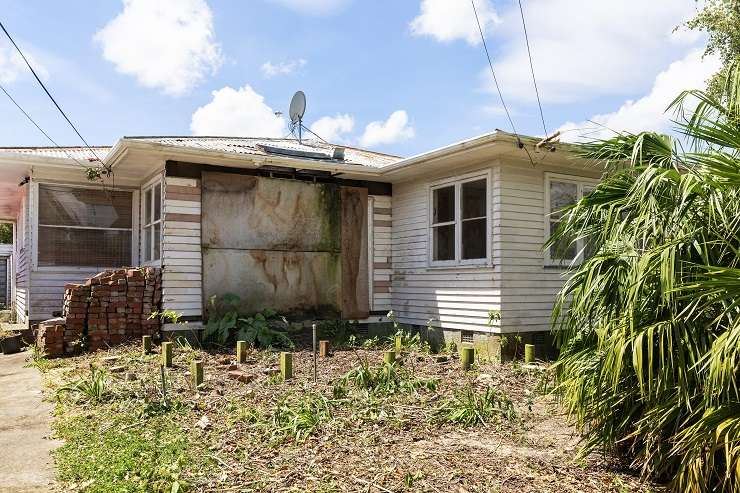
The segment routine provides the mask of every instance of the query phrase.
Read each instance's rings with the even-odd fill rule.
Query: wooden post
[[[162,362],[163,366],[168,367],[172,367],[173,351],[173,344],[170,340],[165,342],[162,342],[161,346],[162,356]]]
[[[399,354],[402,350],[403,342],[402,336],[400,335],[396,335],[394,339],[395,339],[395,349]]]
[[[242,340],[236,342],[236,346],[237,362],[241,364],[246,362],[247,342]]]
[[[525,363],[533,363],[535,359],[535,345],[531,344],[525,344],[524,351],[524,359]]]
[[[475,355],[475,351],[474,347],[470,346],[465,346],[461,348],[461,366],[464,371],[468,371],[474,363]]]
[[[191,370],[193,382],[194,386],[196,390],[203,383],[204,379],[203,360],[193,360],[191,364]]]
[[[327,340],[321,340],[323,341],[319,341],[319,353],[320,357],[325,358],[329,356],[329,350],[330,342]]]
[[[145,335],[143,336],[142,337],[142,351],[144,355],[149,354],[151,353],[152,347],[152,339],[150,335]]]
[[[293,375],[292,358],[292,353],[286,352],[280,352],[280,366],[281,374],[284,380],[292,379]]]
[[[392,350],[391,350],[384,352],[384,363],[387,364],[392,364],[395,362],[396,358],[396,352]]]
[[[312,327],[312,332],[313,364],[313,371],[314,383],[317,383],[318,378],[317,377],[317,356],[316,352],[317,348],[317,324],[313,322]]]

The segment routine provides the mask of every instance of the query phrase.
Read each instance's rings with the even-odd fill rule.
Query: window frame
[[[427,198],[428,212],[428,267],[433,268],[441,268],[475,266],[491,266],[491,225],[492,213],[491,209],[492,199],[492,178],[491,169],[476,171],[435,181],[429,185]],[[486,222],[485,245],[486,257],[474,259],[462,259],[462,184],[485,179],[486,185],[486,203],[485,208],[486,214],[485,218]],[[434,260],[434,228],[445,225],[455,225],[455,237],[454,242],[455,256],[454,260]],[[434,191],[451,186],[454,187],[454,201],[455,213],[454,220],[441,223],[434,223]]]
[[[100,189],[101,185],[93,185],[86,183],[75,183],[46,180],[39,181],[31,179],[29,194],[30,237],[31,251],[31,261],[32,269],[36,271],[51,271],[88,272],[95,269],[105,269],[118,268],[122,266],[80,266],[74,265],[38,266],[38,254],[39,226],[50,226],[39,224],[40,201],[39,186],[44,185],[63,187],[75,189]],[[131,253],[131,265],[138,265],[138,250],[134,245],[138,245],[139,231],[139,192],[138,188],[120,187],[108,187],[109,190],[128,192],[132,194]],[[91,228],[96,229],[127,230],[130,228]],[[82,227],[79,229],[92,229]]]
[[[146,265],[153,266],[161,266],[162,262],[163,252],[164,220],[164,208],[165,184],[162,176],[158,175],[143,186],[141,190],[141,215],[139,232],[139,236],[141,240],[139,246],[141,262]],[[157,223],[160,227],[159,242],[159,258],[153,258],[155,246],[154,241],[150,246],[150,258],[146,261],[145,251],[145,232],[149,226],[153,228]],[[154,188],[159,185],[160,187],[160,214],[159,219],[149,222],[146,216],[146,196],[148,191],[152,191],[151,202],[151,206],[152,218],[154,214],[155,197]]]
[[[581,200],[584,195],[584,188],[594,188],[601,181],[598,179],[580,176],[546,172],[544,182],[544,201],[543,234],[544,240],[543,244],[548,241],[549,237],[550,225],[553,221],[552,216],[550,191],[552,182],[573,184],[577,186],[577,201]],[[578,239],[576,243],[576,257],[572,260],[568,260],[552,259],[550,255],[552,246],[544,249],[544,266],[549,267],[567,268],[571,265],[579,265],[583,260],[584,243],[583,239]]]

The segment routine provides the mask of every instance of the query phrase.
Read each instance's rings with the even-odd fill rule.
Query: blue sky
[[[294,90],[305,90],[308,100],[306,123],[327,139],[407,156],[499,128],[511,130],[492,85],[469,0],[164,0],[48,1],[0,0],[0,19],[37,66],[49,88],[91,144],[110,144],[123,135],[223,134],[276,136],[288,133],[285,121],[272,114],[286,111]],[[715,59],[702,59],[703,37],[672,29],[695,12],[695,0],[624,0],[617,3],[598,0],[523,0],[548,130],[564,129],[571,140],[585,133],[590,119],[615,130],[668,129],[670,122],[661,112],[679,90],[697,87],[718,67]],[[515,1],[476,0],[503,93],[519,133],[543,135],[531,80],[518,7]],[[60,145],[80,143],[2,38],[0,42],[0,82]],[[49,144],[0,93],[0,146]]]

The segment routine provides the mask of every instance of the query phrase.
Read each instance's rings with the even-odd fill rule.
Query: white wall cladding
[[[29,187],[27,184],[24,188],[19,216],[16,220],[16,234],[15,255],[16,283],[15,306],[17,320],[20,324],[28,322],[27,314],[29,305],[30,279],[31,263],[31,255],[30,222]]]
[[[370,255],[371,295],[371,305],[370,310],[376,312],[388,312],[391,308],[391,284],[393,272],[391,262],[391,232],[392,216],[391,212],[392,200],[391,196],[370,196],[370,214],[372,215],[370,224],[371,230],[369,234],[371,249]]]
[[[163,296],[163,309],[173,310],[186,317],[201,317],[203,304],[202,283],[201,222],[201,195],[200,180],[174,177],[166,177],[164,192],[164,217],[162,253],[163,278],[162,282]]]
[[[488,324],[488,311],[500,309],[500,286],[495,269],[489,266],[483,267],[464,266],[444,268],[429,267],[429,192],[430,180],[417,180],[394,185],[392,231],[391,235],[393,276],[391,289],[393,309],[400,322],[425,326],[430,318],[434,320],[433,325],[448,329],[458,329],[492,331]],[[495,191],[493,187],[490,215],[494,218]],[[491,228],[494,245],[496,229],[494,221]],[[495,174],[488,187],[495,186]]]

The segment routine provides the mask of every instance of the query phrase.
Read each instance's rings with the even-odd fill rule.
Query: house
[[[333,317],[378,322],[391,308],[401,323],[431,328],[455,340],[474,341],[496,351],[502,334],[517,334],[536,342],[549,333],[551,308],[567,265],[581,252],[581,245],[544,251],[541,246],[559,218],[550,212],[576,200],[594,186],[602,171],[576,156],[569,145],[536,146],[539,140],[497,131],[405,159],[364,150],[318,142],[277,139],[208,137],[123,137],[111,148],[0,148],[0,219],[16,223],[14,303],[19,322],[32,323],[51,317],[61,306],[64,283],[78,282],[106,268],[137,264],[163,267],[163,307],[180,313],[194,323],[206,318],[209,299],[231,292],[240,296],[246,310],[256,311],[268,307],[300,317]],[[101,183],[87,180],[84,168],[100,166],[100,158],[113,173]]]
[[[0,244],[0,309],[4,309],[10,304],[12,283],[11,279],[12,267],[12,244]]]

